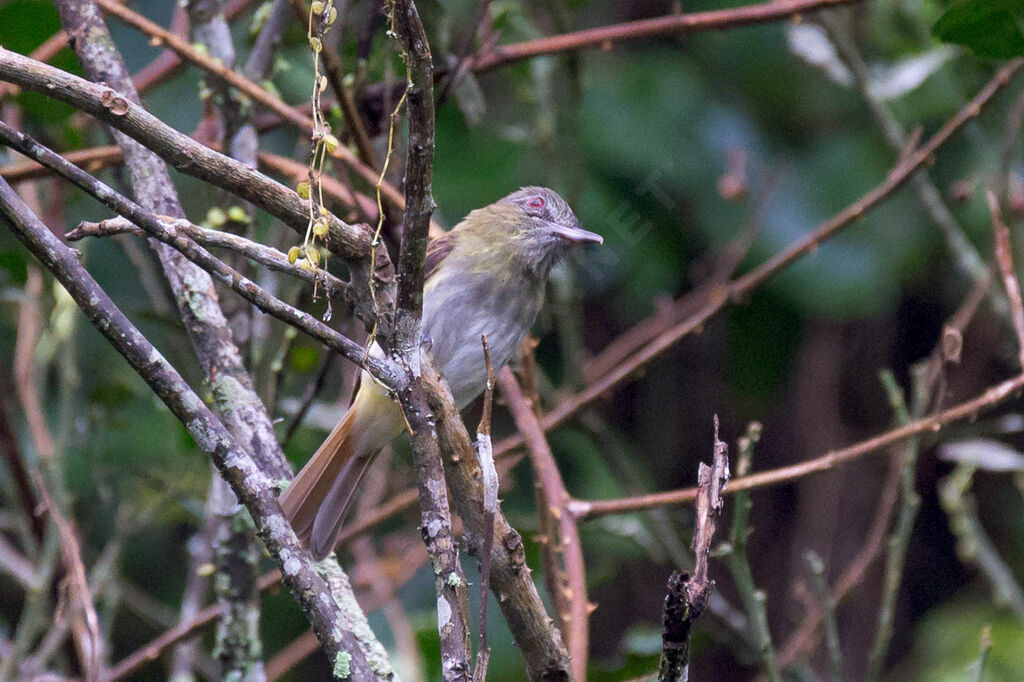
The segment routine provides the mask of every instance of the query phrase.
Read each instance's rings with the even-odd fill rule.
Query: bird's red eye
[[[537,196],[532,198],[528,200],[527,205],[532,208],[537,209],[543,208],[545,204],[545,200],[541,197]]]

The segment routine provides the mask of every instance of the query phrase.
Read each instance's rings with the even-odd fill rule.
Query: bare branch
[[[659,35],[680,35],[712,30],[724,30],[736,27],[782,20],[817,10],[851,4],[858,0],[789,0],[785,2],[777,1],[743,7],[667,16],[630,22],[537,39],[508,45],[500,45],[476,59],[473,64],[473,71],[485,71],[535,57],[589,48],[603,48],[619,42],[641,39]]]
[[[313,627],[329,660],[338,669],[344,669],[359,679],[375,679],[382,676],[377,666],[387,666],[383,661],[367,662],[357,637],[343,625],[350,621],[314,569],[309,557],[280,511],[275,484],[261,471],[176,371],[121,312],[79,263],[73,251],[60,242],[24,205],[6,182],[0,180],[0,213],[13,232],[57,278],[94,325],[124,357],[187,428],[201,450],[207,453],[252,516],[260,536]]]
[[[99,679],[103,641],[98,619],[81,554],[81,547],[75,530],[54,502],[41,475],[34,471],[35,487],[39,492],[42,502],[58,530],[69,592],[74,603],[75,610],[82,619],[86,636],[75,638],[84,678],[86,682],[95,682]]]
[[[1012,324],[1016,336],[1018,348],[1018,360],[1020,367],[1024,372],[1024,305],[1021,294],[1020,286],[1013,263],[1013,255],[1009,229],[1002,217],[997,196],[993,190],[989,189],[986,193],[995,240],[995,254],[1009,302]]]
[[[397,386],[397,380],[387,365],[367,355],[363,346],[343,336],[316,318],[277,299],[215,257],[184,234],[179,234],[156,216],[115,191],[27,136],[0,123],[0,141],[43,163],[112,209],[123,215],[157,239],[174,247],[262,310],[296,327],[340,352],[357,364],[365,367],[388,385]]]
[[[935,153],[967,122],[980,114],[981,110],[1024,66],[1024,59],[1015,59],[1003,66],[977,95],[967,103],[923,145],[897,164],[884,181],[841,212],[820,225],[814,230],[750,272],[709,293],[706,303],[690,317],[669,329],[627,360],[571,398],[560,402],[555,409],[541,417],[542,428],[549,430],[563,423],[585,406],[599,398],[635,374],[639,369],[690,333],[700,328],[731,301],[743,301],[764,282],[815,250],[822,243],[856,222],[902,187],[915,172],[927,164]],[[523,446],[523,436],[513,436],[497,444],[494,451],[497,457]]]
[[[350,284],[329,273],[324,269],[311,270],[289,262],[288,256],[279,250],[228,232],[201,227],[186,220],[166,218],[163,222],[169,232],[181,232],[201,246],[228,249],[264,266],[273,271],[283,272],[303,280],[321,289],[326,296],[349,303],[354,299]],[[103,237],[126,234],[148,237],[149,233],[125,218],[119,217],[98,222],[82,222],[77,228],[65,234],[66,241],[73,242],[88,237]]]

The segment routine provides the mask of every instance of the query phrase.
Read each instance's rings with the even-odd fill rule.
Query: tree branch
[[[686,682],[688,675],[689,654],[692,625],[708,605],[715,583],[708,578],[708,561],[719,515],[724,505],[722,494],[730,477],[727,445],[718,438],[718,418],[716,414],[712,466],[701,462],[698,468],[698,495],[695,507],[695,528],[692,545],[695,558],[693,577],[675,570],[669,577],[663,615],[662,652],[657,682]]]
[[[589,618],[591,606],[587,595],[585,565],[576,519],[566,508],[571,499],[537,417],[510,368],[505,367],[499,374],[499,381],[517,428],[524,437],[529,451],[538,493],[538,514],[542,520],[540,527],[546,559],[548,589],[555,606],[560,628],[568,644],[568,649],[576,679],[586,680],[589,637]]]
[[[44,164],[115,211],[127,218],[157,239],[178,249],[188,258],[215,276],[262,310],[292,325],[338,351],[359,365],[365,367],[388,386],[397,387],[398,379],[386,364],[367,355],[363,346],[345,337],[316,318],[273,297],[249,279],[241,275],[194,242],[185,234],[179,234],[157,217],[27,136],[0,123],[0,142],[12,147]]]
[[[571,663],[560,633],[547,613],[527,566],[522,540],[518,532],[510,525],[499,507],[493,514],[493,527],[486,526],[492,517],[485,509],[483,475],[469,436],[450,391],[432,364],[423,369],[423,379],[429,388],[431,408],[435,416],[437,432],[445,458],[445,475],[458,513],[463,520],[464,536],[469,552],[479,558],[488,532],[493,534],[490,575],[491,588],[525,663],[527,676],[531,680],[574,680]]]
[[[228,249],[272,270],[289,274],[317,287],[322,287],[325,296],[350,304],[354,298],[351,285],[323,269],[311,270],[289,262],[288,255],[276,249],[231,233],[202,227],[183,219],[166,218],[162,221],[169,232],[181,232],[201,246]],[[65,234],[65,241],[73,242],[89,237],[97,238],[127,234],[148,238],[149,233],[122,216],[97,222],[82,222],[74,229]]]
[[[472,672],[469,627],[468,589],[454,541],[443,465],[427,390],[422,381],[420,339],[425,258],[431,215],[435,207],[431,192],[434,139],[434,121],[432,65],[429,43],[413,0],[393,0],[390,7],[392,28],[401,46],[408,72],[409,86],[407,95],[408,135],[405,185],[405,210],[398,269],[398,286],[394,325],[388,332],[385,345],[406,374],[406,386],[398,395],[411,435],[415,472],[421,512],[421,531],[434,567],[443,679],[469,681]]]
[[[661,35],[678,35],[713,30],[724,30],[741,26],[777,21],[821,9],[851,4],[859,0],[789,0],[782,2],[776,0],[758,5],[660,17],[595,28],[506,45],[500,45],[476,59],[472,67],[474,71],[485,71],[535,57],[588,48],[606,48],[615,43]]]
[[[561,401],[557,407],[540,418],[545,431],[563,423],[585,406],[599,398],[632,376],[642,367],[690,333],[700,328],[730,302],[744,301],[760,285],[804,256],[813,252],[822,243],[856,222],[902,187],[915,172],[929,163],[937,151],[966,123],[980,114],[983,108],[1024,67],[1024,59],[1015,59],[1000,68],[990,81],[923,145],[905,156],[890,172],[885,180],[855,202],[750,272],[709,293],[706,303],[694,314],[666,331],[631,357],[620,363],[608,373],[569,399]],[[495,445],[495,456],[499,457],[524,444],[521,436],[513,436]]]
[[[59,241],[24,205],[6,182],[0,180],[0,214],[15,234],[60,282],[93,324],[141,376],[188,430],[201,450],[208,454],[252,516],[259,534],[314,629],[328,658],[335,666],[336,672],[344,672],[356,679],[375,679],[386,677],[386,663],[368,662],[357,638],[346,626],[349,620],[314,569],[309,557],[280,511],[275,484],[256,465],[250,456],[221,424],[177,372],[120,311],[77,260],[74,252]]]

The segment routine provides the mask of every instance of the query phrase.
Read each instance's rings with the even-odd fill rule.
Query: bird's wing
[[[428,245],[425,260],[425,279],[429,279],[439,266],[442,261],[454,249],[454,240],[450,232],[442,235],[432,240]]]

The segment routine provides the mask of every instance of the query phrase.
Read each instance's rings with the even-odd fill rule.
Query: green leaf
[[[1021,32],[1020,20],[1024,12],[1024,3],[1020,0],[963,0],[950,8],[933,26],[933,35],[942,41],[965,46],[977,55],[983,57],[1008,58],[1024,54],[1024,36]]]

